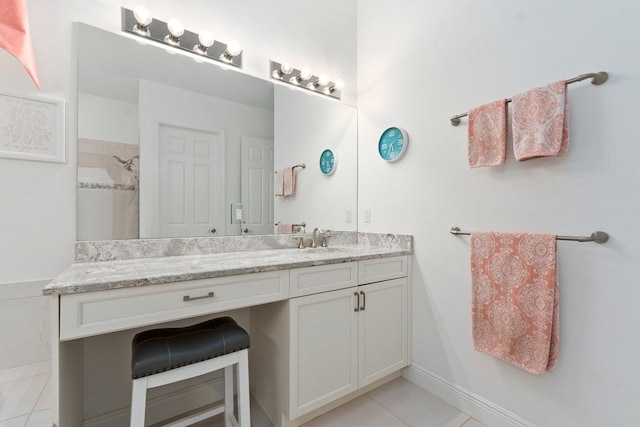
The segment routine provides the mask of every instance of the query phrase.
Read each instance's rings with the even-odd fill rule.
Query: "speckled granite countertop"
[[[383,235],[390,238],[373,242],[382,244],[373,246],[368,238],[365,244],[342,245],[325,248],[293,249],[289,248],[174,256],[163,256],[148,258],[75,263],[43,289],[44,295],[58,295],[151,285],[182,281],[287,269],[413,254],[411,236],[403,236],[399,245],[395,235]]]

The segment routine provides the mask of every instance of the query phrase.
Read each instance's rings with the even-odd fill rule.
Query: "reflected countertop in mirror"
[[[357,204],[357,111],[334,100],[302,93],[247,74],[212,62],[197,62],[187,53],[171,54],[162,47],[80,23],[78,27],[78,240],[111,240],[166,237],[225,236],[275,233],[274,224],[300,224],[356,232]],[[283,197],[274,196],[275,171],[304,162],[309,166],[298,173],[295,194]],[[340,167],[333,177],[321,176],[317,156],[326,148],[336,149],[340,156]]]

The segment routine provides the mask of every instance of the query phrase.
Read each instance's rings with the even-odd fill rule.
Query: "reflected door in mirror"
[[[225,219],[220,217],[218,207],[223,205],[224,201],[219,184],[223,179],[224,173],[223,153],[220,147],[224,137],[217,133],[207,132],[161,124],[159,131],[159,175],[157,181],[159,185],[159,237],[190,237],[214,235],[222,226]]]

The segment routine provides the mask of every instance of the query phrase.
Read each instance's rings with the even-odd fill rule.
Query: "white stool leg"
[[[145,419],[146,400],[147,384],[147,377],[144,377],[133,380],[130,425],[132,427],[144,427]]]
[[[237,358],[239,358],[238,367],[238,422],[241,427],[250,427],[250,409],[249,386],[248,357],[248,349],[240,350]]]
[[[234,417],[234,384],[233,365],[224,367],[224,407],[225,427],[231,427],[232,425],[231,417]]]

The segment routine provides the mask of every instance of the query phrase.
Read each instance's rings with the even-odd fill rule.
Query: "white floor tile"
[[[43,390],[33,410],[35,412],[47,410],[52,408],[53,402],[52,394],[51,377],[49,376],[48,380],[45,385]]]
[[[40,396],[48,379],[49,375],[45,374],[17,381],[0,384],[0,402],[3,402],[0,406],[0,421],[9,420],[23,415],[27,415],[32,411]]]
[[[462,427],[487,427],[487,426],[472,418],[465,423],[464,423]]]
[[[304,427],[343,427],[347,426],[352,427],[407,427],[407,425],[401,421],[370,397],[366,395],[364,395],[348,403],[305,424]]]
[[[470,417],[452,406],[403,378],[399,378],[370,392],[369,395],[397,417],[412,427],[461,427]]]
[[[19,380],[50,373],[51,371],[51,360],[39,362],[26,365],[17,366],[17,367],[2,369],[0,371],[0,383],[13,382]]]
[[[33,412],[24,427],[52,427],[51,415],[51,411],[52,410],[48,409],[43,411]]]
[[[18,417],[3,421],[0,421],[0,427],[24,427],[29,417],[29,415],[25,415]]]

